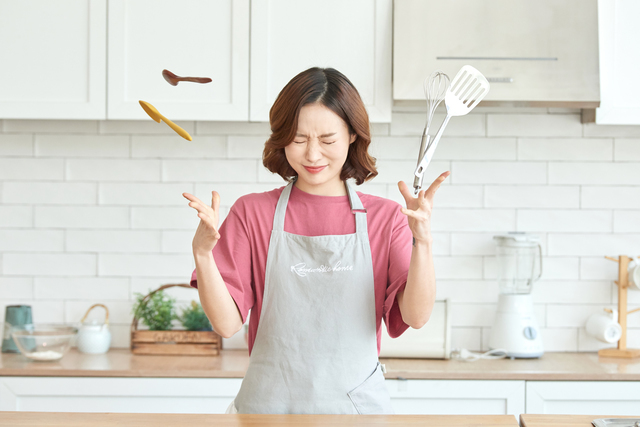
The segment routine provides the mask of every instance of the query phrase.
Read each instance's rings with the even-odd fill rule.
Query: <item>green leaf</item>
[[[175,302],[175,298],[169,297],[163,290],[155,293],[146,301],[143,302],[144,295],[136,292],[136,302],[132,310],[133,314],[152,330],[172,330],[172,321],[177,318],[174,307]]]
[[[183,309],[179,317],[178,317],[184,328],[188,330],[212,330],[212,327],[201,305],[195,301],[191,301],[191,306]]]

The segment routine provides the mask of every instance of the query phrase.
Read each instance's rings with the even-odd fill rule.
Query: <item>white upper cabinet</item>
[[[372,122],[391,122],[391,84],[392,0],[253,0],[251,6],[251,84],[250,121],[268,121],[269,110],[280,91],[290,79],[302,71],[314,66],[334,68],[346,75],[358,90],[365,104]]]
[[[636,0],[602,0],[598,1],[599,15],[600,69],[601,81],[601,105],[596,111],[596,124],[640,124],[640,80],[638,76],[640,72],[640,28],[637,22],[640,15],[640,3]]]
[[[453,1],[431,0],[396,0],[394,12],[394,99],[401,102],[418,101],[425,103],[423,80],[436,70],[441,70],[453,78],[463,65],[472,65],[485,75],[491,84],[491,89],[480,105],[549,107],[596,108],[599,102],[597,7],[596,0],[459,0]]]
[[[199,120],[248,121],[249,87],[249,0],[219,0],[213,1],[191,0],[109,0],[109,44],[108,119],[144,119],[148,117],[137,102],[141,99],[152,104],[166,117],[173,120]],[[212,82],[204,84],[181,81],[176,87],[171,85],[161,76],[164,68],[180,76],[212,78]]]
[[[105,107],[106,89],[106,0],[30,0],[26,1],[0,0],[0,118],[19,119],[104,119],[106,115]]]

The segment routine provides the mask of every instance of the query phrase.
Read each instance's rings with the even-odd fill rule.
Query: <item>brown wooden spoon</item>
[[[162,72],[162,75],[167,82],[173,86],[177,86],[180,81],[185,81],[199,83],[203,84],[211,82],[212,80],[211,78],[199,77],[181,77],[176,75],[168,70],[164,69]]]

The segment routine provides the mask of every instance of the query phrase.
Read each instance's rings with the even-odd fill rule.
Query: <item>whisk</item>
[[[430,126],[435,112],[438,106],[444,99],[450,84],[450,79],[446,74],[436,69],[423,83],[423,88],[427,105],[427,117],[421,140],[420,150],[418,156],[417,166],[419,166],[424,155],[431,145],[431,137],[429,133]],[[422,186],[423,176],[415,177],[413,185],[414,189],[414,195],[418,194]]]

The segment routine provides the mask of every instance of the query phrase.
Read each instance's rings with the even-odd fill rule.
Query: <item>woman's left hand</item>
[[[450,175],[450,171],[446,171],[439,176],[431,185],[427,190],[421,190],[418,194],[417,198],[414,198],[412,192],[406,183],[402,181],[398,182],[399,189],[405,200],[407,207],[400,210],[408,217],[408,222],[415,241],[425,242],[431,240],[430,220],[434,197],[436,192],[445,179]]]

